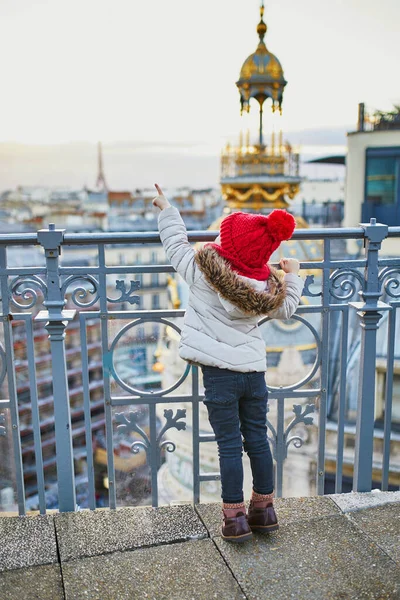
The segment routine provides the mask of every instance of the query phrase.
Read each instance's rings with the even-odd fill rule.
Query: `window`
[[[158,310],[160,307],[160,298],[158,294],[154,294],[152,297],[152,309],[154,310]]]
[[[366,199],[368,203],[383,205],[393,205],[395,202],[396,180],[396,173],[398,170],[398,164],[399,158],[392,156],[386,157],[367,157],[366,172]]]
[[[367,148],[366,155],[364,201],[362,207],[362,213],[361,217],[363,222],[369,222],[370,218],[375,218],[379,222],[391,226],[400,225],[400,147],[388,146],[384,147],[379,147]]]
[[[159,273],[152,273],[151,276],[151,284],[153,287],[157,287],[159,284]]]

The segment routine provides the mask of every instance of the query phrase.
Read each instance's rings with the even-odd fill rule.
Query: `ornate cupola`
[[[241,112],[245,111],[250,112],[250,98],[254,98],[258,101],[260,109],[260,145],[262,145],[262,114],[264,102],[269,98],[272,100],[272,111],[274,112],[278,108],[281,112],[282,108],[283,92],[287,82],[284,78],[282,66],[276,56],[267,49],[264,39],[267,30],[267,26],[263,20],[264,8],[262,3],[260,10],[261,19],[257,26],[257,32],[259,36],[259,43],[255,53],[251,54],[244,62],[241,69],[239,79],[236,83],[240,93]]]
[[[260,8],[260,21],[257,26],[259,41],[255,52],[246,58],[241,68],[239,78],[236,83],[240,96],[241,113],[243,117],[250,112],[252,98],[257,101],[259,110],[259,129],[256,143],[252,143],[249,129],[244,140],[244,133],[240,133],[238,146],[227,144],[222,152],[221,161],[221,181],[222,193],[227,205],[227,209],[253,210],[265,212],[273,208],[288,208],[288,200],[293,199],[299,190],[299,155],[288,143],[284,143],[281,127],[277,128],[276,117],[281,120],[283,95],[286,84],[281,64],[277,57],[268,50],[264,40],[268,28],[264,20],[264,2]],[[276,124],[268,123],[268,127],[264,131],[263,114],[265,103],[271,104],[271,118]]]

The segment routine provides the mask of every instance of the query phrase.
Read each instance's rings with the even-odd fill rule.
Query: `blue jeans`
[[[218,446],[222,489],[222,498],[224,503],[243,503],[243,473],[242,454],[244,448],[250,459],[254,491],[261,494],[270,494],[273,490],[273,462],[267,436],[266,418],[268,394],[265,381],[265,373],[259,372],[244,373],[202,365],[205,394],[204,402],[208,410],[209,420],[214,432]]]

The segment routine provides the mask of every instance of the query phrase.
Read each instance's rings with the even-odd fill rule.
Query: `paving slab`
[[[316,497],[282,498],[275,499],[274,504],[279,522],[283,524],[324,517],[331,515],[340,515],[340,510],[332,500],[325,496]],[[198,504],[195,508],[212,537],[220,534],[221,524],[221,503],[210,503],[208,504]]]
[[[144,599],[159,600],[239,600],[246,599],[210,538],[198,541],[193,541],[111,554],[65,562],[62,566],[65,590],[67,600],[140,600]]]
[[[400,563],[400,502],[385,505],[356,512],[352,512],[348,517],[367,535],[394,560]]]
[[[0,518],[0,571],[39,565],[49,564],[58,562],[57,548],[53,517],[48,515],[35,515],[37,516],[9,517]]]
[[[0,596],[1,600],[64,600],[64,596],[60,569],[59,565],[42,565],[40,566],[30,567],[8,571],[4,571],[0,573]]]
[[[345,515],[341,515],[282,525],[279,531],[265,535],[257,534],[253,536],[253,540],[241,546],[230,544],[218,536],[214,540],[249,600],[287,600],[293,598],[297,600],[392,600],[400,598],[400,569],[386,554],[363,535]]]
[[[115,510],[108,509],[91,511],[87,510],[71,513],[63,513],[55,516],[55,522],[61,562],[86,556],[93,556],[106,553],[193,539],[200,539],[208,536],[207,532],[193,508],[193,506],[182,506],[153,508],[147,507],[126,508]]]
[[[400,491],[386,492],[382,492],[378,490],[370,492],[354,492],[339,494],[333,494],[327,497],[332,499],[343,512],[346,513],[374,507],[394,502],[400,502]]]

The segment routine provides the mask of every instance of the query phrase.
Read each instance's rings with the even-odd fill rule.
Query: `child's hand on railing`
[[[286,273],[291,273],[296,275],[299,273],[300,267],[299,261],[295,259],[291,258],[282,258],[279,263],[280,266],[282,270]]]
[[[155,197],[152,202],[154,206],[158,207],[161,211],[162,210],[171,206],[168,200],[167,199],[164,195],[161,189],[158,185],[159,184],[155,184],[156,189],[159,195]]]

